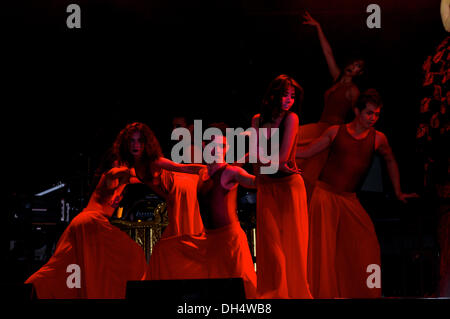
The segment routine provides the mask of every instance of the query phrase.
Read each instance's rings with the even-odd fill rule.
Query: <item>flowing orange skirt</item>
[[[256,250],[258,289],[259,298],[311,298],[307,280],[308,219],[306,196],[304,183],[300,175],[295,174],[281,178],[272,178],[262,175],[258,181],[257,196],[257,229]]]
[[[381,297],[381,288],[369,288],[367,281],[373,272],[368,272],[367,267],[372,264],[380,266],[380,250],[378,241],[372,221],[358,200],[355,193],[345,193],[337,194],[332,191],[329,185],[321,181],[317,181],[309,207],[311,221],[308,256],[308,277],[312,293],[314,298],[374,298]]]
[[[315,184],[328,158],[329,150],[327,149],[312,157],[305,159],[298,159],[296,160],[298,168],[302,169],[302,176],[304,180],[307,194],[308,204],[314,189]],[[298,132],[298,145],[305,146],[315,139],[321,136],[322,134],[331,124],[323,122],[319,122],[300,126]]]
[[[236,222],[221,228],[204,232],[197,235],[185,235],[161,239],[155,246],[150,259],[147,279],[154,280],[187,279],[208,279],[231,278],[243,278],[246,295],[247,298],[256,298],[256,275],[246,235],[238,222]]]
[[[164,172],[161,177],[162,185],[168,192],[167,201],[168,224],[161,237],[164,238],[186,234],[198,234],[204,230],[197,199],[197,191],[198,175],[163,171]]]
[[[58,242],[55,252],[48,262],[35,273],[27,279],[26,283],[32,283],[39,299],[67,299],[82,298],[105,299],[120,299],[125,298],[127,280],[140,280],[144,277],[147,266],[143,249],[125,233],[109,223],[108,219],[99,211],[89,211],[85,210],[75,217],[64,232]],[[72,264],[80,266],[80,288],[68,288],[67,279],[75,272],[67,272],[67,267]]]

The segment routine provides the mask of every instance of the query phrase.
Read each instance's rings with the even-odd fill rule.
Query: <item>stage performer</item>
[[[155,246],[149,264],[148,280],[187,279],[242,278],[247,298],[256,298],[256,275],[246,235],[240,225],[237,214],[237,195],[238,185],[253,189],[255,177],[239,167],[227,164],[224,160],[224,155],[229,146],[224,136],[215,136],[210,145],[214,147],[214,155],[217,159],[199,172],[199,180],[197,192],[201,215],[205,231],[196,235],[187,235],[177,236],[161,239]]]
[[[185,234],[195,234],[199,233],[204,229],[199,211],[196,192],[198,179],[198,171],[206,166],[198,164],[177,164],[163,157],[160,145],[152,130],[144,123],[136,122],[127,125],[119,134],[115,140],[113,148],[117,158],[116,165],[123,165],[135,168],[138,178],[152,189],[156,193],[166,199],[169,223],[162,235],[163,238],[173,236]]]
[[[295,157],[296,142],[299,118],[291,109],[299,109],[296,105],[301,104],[303,97],[303,89],[294,79],[286,75],[280,75],[272,81],[263,99],[261,113],[254,116],[252,120],[252,126],[257,132],[257,144],[258,152],[263,144],[260,137],[270,140],[274,131],[278,128],[279,138],[279,156],[278,171],[274,174],[260,174],[262,163],[260,153],[259,162],[254,166],[254,171],[257,176],[257,221],[256,258],[257,262],[258,292],[260,298],[311,298],[307,281],[308,216],[305,186],[302,178],[296,166]]]
[[[305,11],[303,24],[314,26],[317,30],[320,44],[333,80],[333,85],[325,92],[324,99],[324,107],[319,122],[300,126],[298,144],[300,146],[305,146],[314,139],[319,137],[329,126],[334,125],[342,124],[354,106],[357,99],[360,93],[358,87],[355,83],[355,79],[359,78],[364,72],[365,61],[359,58],[354,58],[347,63],[343,70],[340,69],[335,60],[333,52],[320,24]],[[315,183],[328,156],[328,150],[325,150],[308,159],[297,159],[297,164],[303,171],[303,176],[307,192],[308,200],[310,199]]]
[[[385,159],[390,178],[397,198],[403,202],[412,197],[417,197],[417,194],[404,194],[401,190],[399,172],[397,164],[385,135],[373,128],[378,119],[382,105],[380,97],[375,90],[368,90],[359,97],[354,109],[356,117],[353,121],[347,124],[331,126],[317,139],[308,146],[297,148],[297,157],[307,158],[329,148],[329,155],[314,189],[309,206],[310,220],[310,231],[308,255],[308,277],[313,298],[374,298],[381,297],[381,285],[376,285],[376,278],[367,285],[368,276],[380,265],[380,249],[373,223],[356,196],[355,192],[362,183],[376,151]]]
[[[129,181],[134,172],[126,167],[116,167],[103,174],[85,209],[73,219],[62,235],[58,242],[55,252],[47,263],[27,279],[26,283],[32,283],[38,299],[73,299],[78,298],[101,299],[120,299],[125,298],[127,280],[141,280],[144,276],[147,266],[145,256],[141,247],[130,238],[127,234],[110,224],[109,219],[112,215],[120,200],[122,190]]]

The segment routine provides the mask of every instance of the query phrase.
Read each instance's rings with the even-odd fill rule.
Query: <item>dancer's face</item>
[[[380,116],[381,107],[371,102],[367,102],[366,104],[366,108],[361,111],[358,110],[360,109],[355,109],[356,115],[360,124],[366,129],[370,128],[374,126],[378,120]]]
[[[362,74],[363,72],[364,65],[364,61],[362,60],[356,60],[346,66],[344,69],[345,74],[349,76],[354,77]]]
[[[287,90],[283,93],[282,98],[281,104],[281,108],[283,111],[287,111],[291,108],[295,101],[295,90],[293,86],[289,86]]]
[[[130,152],[134,157],[136,159],[140,158],[143,153],[144,149],[144,142],[140,132],[133,132],[130,138],[129,145],[129,150]]]
[[[222,136],[215,136],[213,140],[212,140],[210,144],[212,148],[211,153],[212,156],[216,156],[218,159],[218,163],[222,163],[229,148],[229,144],[227,142],[226,137]]]

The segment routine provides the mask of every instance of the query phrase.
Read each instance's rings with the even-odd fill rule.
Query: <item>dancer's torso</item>
[[[326,163],[320,175],[319,180],[323,181],[332,186],[338,192],[355,192],[361,184],[370,167],[375,149],[375,139],[376,131],[372,127],[364,138],[358,139],[354,138],[347,130],[347,125],[343,124],[339,128],[338,132],[330,148],[330,152]]]
[[[328,123],[332,125],[342,124],[345,120],[348,113],[352,109],[352,104],[351,100],[347,96],[347,91],[353,86],[352,82],[347,84],[336,84],[325,92],[324,99],[324,108],[319,122],[324,122]]]
[[[280,153],[283,140],[285,129],[285,120],[288,115],[287,113],[280,122],[278,127],[279,131],[279,144],[278,142],[279,151]],[[293,144],[295,146],[291,148],[289,155],[287,163],[290,168],[296,168],[295,151],[295,147],[297,144],[297,135]],[[267,174],[268,177],[275,178],[279,178],[288,176],[294,174],[290,172],[286,172],[279,170],[274,174]],[[268,130],[269,137],[266,137],[267,141],[266,146],[267,144],[267,152],[265,153],[272,155],[270,130]],[[259,139],[259,133],[258,136],[258,146],[262,145]],[[266,128],[265,126],[261,126],[261,123],[259,123],[259,127]],[[274,128],[276,127],[271,127]]]
[[[224,188],[221,182],[223,174],[227,166],[226,164],[211,175],[213,176],[208,176],[206,170],[200,176],[197,188],[197,196],[204,227],[207,229],[217,229],[238,221],[237,212],[237,191],[238,185],[235,185],[233,188],[229,189]]]

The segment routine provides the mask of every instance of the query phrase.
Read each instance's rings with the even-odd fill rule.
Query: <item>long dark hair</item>
[[[272,122],[274,118],[278,117],[280,115],[281,111],[282,95],[287,91],[289,87],[294,87],[295,91],[295,97],[294,104],[290,109],[299,112],[301,107],[304,95],[304,91],[302,87],[291,77],[285,74],[281,74],[274,79],[270,84],[263,98],[261,110],[261,119],[260,125],[263,125],[265,123]]]
[[[133,122],[135,123],[128,124],[118,135],[113,145],[113,152],[117,159],[119,165],[124,165],[132,168],[135,164],[135,160],[129,150],[129,146],[131,137],[135,132],[139,132],[143,140],[144,148],[142,156],[143,161],[150,163],[163,156],[163,154],[159,142],[151,129],[145,124],[138,122]]]

